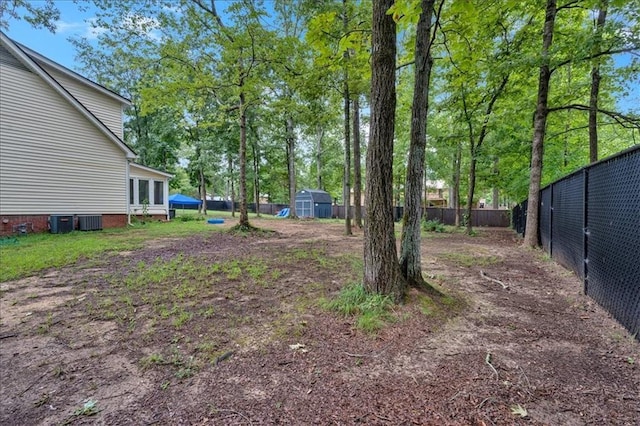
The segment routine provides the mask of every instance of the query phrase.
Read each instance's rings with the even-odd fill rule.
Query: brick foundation
[[[49,215],[0,215],[0,236],[9,236],[18,234],[20,225],[27,225],[22,228],[28,233],[38,233],[49,232]],[[127,226],[127,215],[121,214],[102,214],[102,223],[103,229],[121,227]],[[74,229],[77,229],[77,216],[74,216]]]
[[[144,221],[149,222],[167,222],[167,216],[162,214],[156,215],[158,214],[154,215],[151,215],[147,217],[146,218],[141,215],[132,215],[132,222],[135,217],[140,222]]]

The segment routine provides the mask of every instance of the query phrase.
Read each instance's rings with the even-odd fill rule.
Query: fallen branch
[[[489,397],[487,397],[476,406],[477,409],[481,409],[486,403],[493,400],[493,398]]]
[[[485,358],[485,363],[492,369],[496,376],[496,379],[500,378],[499,377],[498,373],[495,367],[492,365],[491,360],[491,353],[487,353],[486,357]]]
[[[234,351],[229,351],[216,358],[215,362],[214,363],[216,366],[227,359],[234,355]]]
[[[527,384],[528,389],[525,389],[528,394],[529,392],[529,395],[533,396],[529,389],[531,386],[530,382],[522,367],[518,366],[521,372],[521,377],[522,375],[525,379]]]
[[[0,336],[0,340],[7,338],[16,337],[19,335],[15,333],[8,333],[6,334],[1,334]]]
[[[230,409],[224,409],[216,408],[215,411],[218,412],[228,412],[239,416],[245,420],[246,420],[251,426],[252,422],[248,417],[237,411]]]
[[[393,342],[391,343],[390,343],[381,350],[379,352],[371,354],[354,354],[346,352],[344,352],[347,356],[351,357],[362,358],[370,357],[371,358],[376,358],[382,354],[390,347]]]
[[[49,370],[41,375],[34,381],[25,389],[21,392],[17,395],[19,396],[22,396],[44,377],[51,372]]]
[[[509,287],[501,281],[490,277],[484,273],[485,272],[481,270],[480,273],[481,277],[482,277],[490,281],[498,284],[502,286],[504,290],[505,289],[508,289]]]

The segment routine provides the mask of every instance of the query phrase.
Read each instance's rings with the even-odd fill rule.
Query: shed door
[[[296,214],[300,217],[313,217],[313,209],[311,200],[296,200]]]

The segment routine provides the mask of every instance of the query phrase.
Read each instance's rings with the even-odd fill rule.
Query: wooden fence
[[[511,212],[507,210],[481,209],[472,209],[471,221],[473,227],[509,227],[511,224]],[[423,213],[423,217],[427,220],[437,220],[446,225],[455,225],[455,209],[428,207]],[[284,208],[289,207],[288,204],[260,203],[260,213],[267,215],[274,215]],[[207,201],[207,208],[211,210],[227,211],[231,211],[231,203],[226,201]],[[341,205],[332,205],[332,218],[344,219],[345,215],[345,206]],[[394,209],[394,220],[401,221],[403,214],[403,206],[396,206]],[[250,212],[255,212],[255,205],[251,203],[247,205]],[[355,212],[354,206],[350,207],[351,218],[354,218]],[[362,211],[363,217],[366,217],[366,212],[363,206]],[[236,212],[239,207],[236,202]],[[462,214],[466,213],[463,209]]]

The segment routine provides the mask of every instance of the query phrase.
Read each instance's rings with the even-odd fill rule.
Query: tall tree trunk
[[[255,211],[257,216],[260,217],[260,183],[259,179],[260,165],[260,151],[258,146],[257,138],[252,142],[253,166],[253,176],[254,195]]]
[[[317,183],[317,189],[323,190],[322,171],[322,143],[324,135],[324,129],[320,124],[317,128],[318,132],[317,136],[316,155],[316,161]]]
[[[499,189],[496,185],[492,189],[492,209],[496,210],[499,209]],[[499,161],[497,156],[495,159],[494,157],[493,168],[493,173],[495,177],[496,181],[497,180],[499,172],[499,170],[498,165]]]
[[[509,79],[509,74],[503,77],[499,87],[493,93],[485,111],[482,126],[476,143],[474,145],[474,137],[472,129],[473,125],[469,116],[468,121],[470,132],[470,151],[471,157],[470,161],[469,188],[467,202],[467,215],[466,233],[472,235],[472,208],[476,182],[476,177],[477,159],[479,152],[488,132],[488,125],[495,103],[501,95],[505,88]],[[465,109],[466,112],[466,104]]]
[[[202,202],[200,210],[201,210],[201,214],[205,215],[207,214],[206,197],[206,180],[204,172],[202,165],[199,167],[200,193],[200,198]]]
[[[355,95],[353,102],[353,145],[354,181],[354,215],[355,225],[362,229],[362,198],[361,193],[362,189],[361,174],[360,129],[359,95]]]
[[[546,123],[548,112],[548,98],[551,73],[550,66],[549,51],[552,44],[555,19],[557,11],[556,0],[547,0],[544,28],[543,33],[542,62],[539,72],[539,81],[536,111],[534,121],[534,131],[533,135],[530,174],[526,227],[523,245],[530,247],[536,247],[539,243],[539,232],[538,228],[539,216],[539,195],[543,161],[542,157]]]
[[[421,243],[422,189],[425,163],[426,135],[429,95],[430,78],[433,62],[430,51],[431,43],[431,30],[433,11],[435,0],[421,0],[422,9],[417,26],[415,49],[414,87],[412,105],[410,145],[405,184],[405,190],[401,249],[399,262],[402,273],[408,285],[416,287],[423,287],[427,285],[422,275],[421,262]]]
[[[453,206],[452,206],[455,210],[455,226],[460,228],[461,224],[461,212],[460,193],[461,171],[462,149],[462,144],[458,141],[456,146],[456,150],[454,155],[453,170]]]
[[[239,180],[240,214],[238,227],[242,229],[247,229],[251,227],[248,216],[247,201],[246,172],[246,104],[244,92],[241,92],[239,98],[240,141],[239,154]]]
[[[235,217],[235,190],[233,176],[233,160],[230,154],[227,155],[228,165],[228,186],[230,193],[229,197],[231,202],[231,211],[232,217]]]
[[[289,218],[293,219],[297,218],[295,197],[296,195],[296,183],[295,160],[295,139],[293,119],[289,116],[286,119],[287,163],[289,191],[289,207],[290,209]]]
[[[593,163],[598,160],[598,141],[597,122],[598,102],[601,76],[600,75],[600,61],[597,57],[594,61],[591,72],[591,85],[589,111],[589,140],[590,162]],[[596,25],[596,32],[593,50],[594,55],[600,52],[602,41],[602,32],[606,20],[608,5],[608,0],[601,0]]]
[[[563,159],[563,166],[565,169],[568,167],[570,154],[569,151],[569,138],[571,127],[571,110],[567,110],[566,115],[563,140],[564,144]],[[572,87],[572,65],[568,63],[567,68],[567,87]]]
[[[365,203],[367,214],[364,229],[364,270],[363,283],[368,292],[389,295],[397,302],[403,300],[406,284],[398,264],[393,216],[393,151],[396,97],[395,81],[396,63],[396,26],[393,16],[386,14],[394,0],[373,0],[372,47],[371,109],[370,140],[366,158],[366,168]]]
[[[472,232],[472,222],[473,200],[475,191],[476,179],[476,172],[477,158],[476,160],[477,151],[472,143],[470,151],[471,159],[470,157],[469,174],[469,186],[467,196],[467,202],[465,216],[465,221],[466,233],[471,236]]]
[[[344,135],[345,151],[344,164],[343,187],[343,194],[345,213],[345,235],[352,235],[350,206],[351,188],[350,133],[350,103],[349,80],[348,70],[346,64],[349,57],[349,51],[346,49],[343,55],[344,63],[343,78],[344,76],[343,87],[344,115]],[[346,35],[348,31],[348,19],[347,0],[343,0],[343,30]]]

